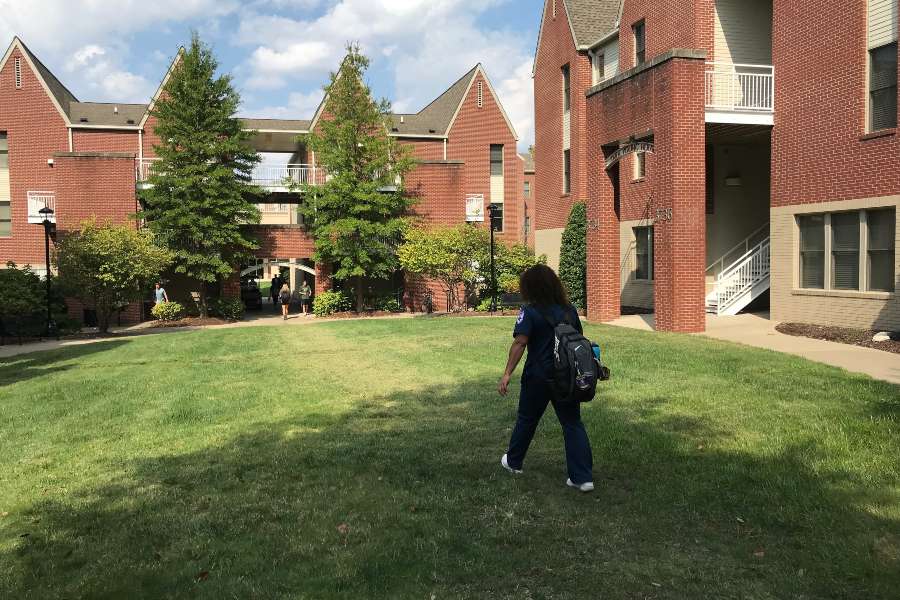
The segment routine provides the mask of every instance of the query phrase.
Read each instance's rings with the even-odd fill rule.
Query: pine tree
[[[363,311],[364,285],[368,280],[388,278],[399,268],[396,248],[406,224],[405,218],[413,201],[404,191],[402,178],[413,165],[408,151],[389,136],[391,108],[387,100],[375,101],[363,78],[370,62],[355,45],[350,45],[338,72],[332,74],[326,88],[326,115],[320,122],[320,129],[301,138],[315,154],[317,163],[329,176],[322,186],[305,186],[306,198],[300,209],[315,241],[315,261],[333,265],[334,279],[354,282],[357,312]]]
[[[145,219],[159,242],[173,252],[175,270],[199,282],[201,315],[206,317],[208,287],[233,273],[235,267],[248,258],[257,245],[244,228],[246,224],[259,222],[260,213],[253,201],[260,191],[250,184],[253,167],[259,162],[259,156],[250,144],[250,135],[235,114],[241,102],[228,75],[216,76],[218,64],[210,48],[194,32],[189,50],[183,52],[151,113],[158,120],[154,131],[162,142],[153,148],[160,160],[154,165],[149,179],[150,187],[142,193],[143,210],[138,216]]]
[[[565,229],[562,236],[560,254],[559,275],[569,297],[570,302],[575,306],[582,309],[586,309],[586,237],[587,231],[586,206],[582,203],[576,203],[572,209]]]

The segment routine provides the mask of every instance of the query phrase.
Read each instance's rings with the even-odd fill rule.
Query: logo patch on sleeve
[[[517,325],[521,324],[524,320],[525,316],[525,309],[521,307],[516,323]]]

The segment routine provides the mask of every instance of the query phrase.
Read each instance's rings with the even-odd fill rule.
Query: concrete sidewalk
[[[900,385],[900,355],[874,349],[782,334],[775,329],[776,323],[770,320],[767,313],[743,314],[731,317],[707,315],[707,332],[699,335],[800,356],[810,360],[842,368]],[[622,317],[608,324],[616,326],[652,331],[654,327],[653,315],[633,315]]]

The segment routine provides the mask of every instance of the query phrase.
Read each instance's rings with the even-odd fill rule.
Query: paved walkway
[[[765,312],[728,317],[707,315],[707,330],[703,336],[796,355],[818,362],[840,367],[852,372],[867,374],[873,378],[900,384],[900,355],[874,349],[782,334],[775,330],[776,323],[771,321]],[[622,316],[610,325],[645,330],[654,330],[653,315]]]

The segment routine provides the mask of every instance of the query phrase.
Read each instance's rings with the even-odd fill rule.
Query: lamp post
[[[47,315],[46,334],[48,338],[55,334],[55,325],[52,320],[51,299],[51,283],[50,279],[51,273],[49,244],[51,223],[50,219],[54,212],[50,207],[46,206],[37,212],[43,217],[42,224],[44,228],[45,238],[46,294],[46,303]]]
[[[490,203],[489,208],[490,230],[490,257],[491,279],[491,301],[490,310],[492,313],[497,311],[497,292],[496,279],[495,256],[495,214],[496,206]]]

